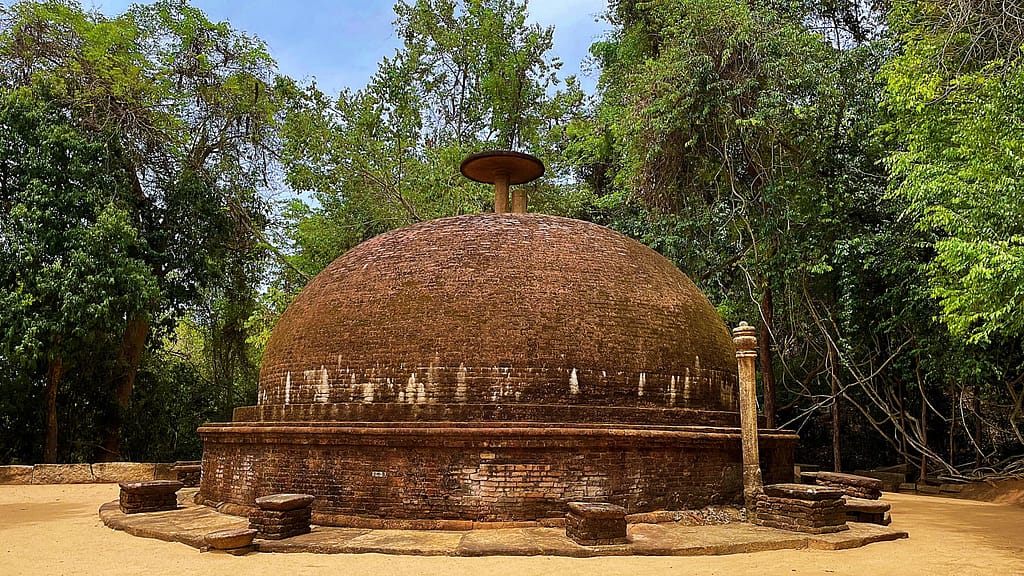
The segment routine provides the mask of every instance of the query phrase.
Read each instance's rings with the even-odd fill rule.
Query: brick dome
[[[442,420],[457,421],[496,420],[707,423],[692,413],[736,412],[736,367],[730,334],[708,299],[668,260],[647,247],[605,227],[577,220],[537,214],[476,214],[428,221],[383,234],[348,251],[312,280],[287,309],[271,335],[261,367],[258,405],[236,416],[252,420]],[[650,408],[663,415],[652,420]]]

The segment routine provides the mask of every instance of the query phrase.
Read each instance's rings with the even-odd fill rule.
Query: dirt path
[[[247,576],[309,574],[368,574],[372,576],[487,574],[590,576],[606,574],[637,576],[673,574],[734,574],[780,575],[843,574],[860,576],[965,575],[1024,574],[1024,508],[973,501],[894,494],[885,497],[893,503],[894,525],[911,533],[910,540],[875,544],[859,549],[836,552],[793,550],[713,557],[620,557],[583,559],[540,557],[445,558],[369,555],[256,554],[241,557],[199,552],[184,545],[133,537],[104,527],[96,514],[100,504],[117,498],[117,485],[70,485],[62,486],[0,486],[0,574],[9,576],[24,574],[180,575],[187,574],[225,576],[240,574]]]

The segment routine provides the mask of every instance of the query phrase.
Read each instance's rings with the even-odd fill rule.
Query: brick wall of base
[[[316,495],[313,510],[320,523],[345,525],[344,518],[440,519],[505,522],[564,516],[569,501],[601,501],[623,506],[628,513],[698,508],[712,504],[736,503],[742,499],[740,432],[735,428],[601,425],[531,425],[494,423],[310,424],[235,423],[205,426],[199,430],[204,442],[203,471],[199,500],[211,505],[226,504],[251,507],[257,497],[277,493],[306,493]],[[796,434],[764,431],[760,436],[765,483],[791,480]]]

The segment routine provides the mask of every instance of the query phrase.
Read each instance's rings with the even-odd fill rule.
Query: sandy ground
[[[794,550],[711,557],[620,557],[581,559],[546,557],[514,557],[464,558],[364,555],[254,554],[242,557],[200,552],[188,546],[134,537],[104,527],[96,514],[100,504],[116,499],[118,488],[112,485],[0,486],[0,575],[9,576],[24,574],[181,575],[217,575],[368,574],[372,576],[490,574],[534,575],[543,574],[594,576],[605,574],[652,575],[656,574],[785,575],[835,574],[861,575],[967,575],[1024,574],[1024,507],[947,498],[894,494],[885,496],[893,505],[894,526],[910,532],[910,539],[836,552]]]

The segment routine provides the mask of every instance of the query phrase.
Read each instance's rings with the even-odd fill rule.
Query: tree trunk
[[[906,425],[905,394],[905,388],[902,378],[897,381],[898,387],[898,416],[900,440],[900,449],[901,455],[905,464],[909,464],[909,460]]]
[[[917,376],[918,385],[921,396],[921,404],[920,421],[922,450],[920,464],[919,482],[924,483],[927,476],[927,456],[926,452],[927,446],[927,402],[925,394],[923,378],[922,378],[919,358],[915,357],[915,369]]]
[[[950,418],[948,432],[948,451],[949,465],[956,467],[955,448],[956,411],[957,400],[956,385],[951,383],[950,388]]]
[[[118,357],[113,380],[116,404],[115,409],[105,428],[104,439],[96,460],[101,461],[115,461],[121,459],[121,434],[124,415],[130,406],[132,393],[138,368],[144,350],[150,322],[145,317],[133,317],[127,322]]]
[[[775,384],[771,351],[772,336],[774,332],[773,316],[774,314],[771,283],[769,279],[764,282],[764,289],[760,305],[762,320],[758,339],[764,399],[764,411],[767,428],[775,428],[776,414],[776,403]]]
[[[828,351],[830,357],[829,368],[831,376],[831,392],[833,400],[831,413],[832,419],[832,437],[834,472],[842,472],[841,462],[840,425],[840,414],[839,410],[840,398],[840,388],[837,368],[838,354],[831,342],[829,342]]]
[[[980,468],[983,460],[982,443],[982,420],[980,412],[980,400],[978,387],[975,387],[973,397],[974,427],[975,451],[976,451],[975,468]]]
[[[58,355],[49,361],[47,373],[46,396],[45,423],[46,427],[44,450],[44,463],[57,463],[58,428],[57,409],[57,396],[63,373],[63,367],[62,356]]]

